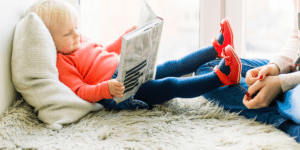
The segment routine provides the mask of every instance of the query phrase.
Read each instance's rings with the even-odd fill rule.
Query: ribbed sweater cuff
[[[279,76],[281,87],[284,93],[285,92],[289,90],[292,89],[297,86],[300,82],[300,71],[296,72],[295,72],[287,74],[280,74]]]

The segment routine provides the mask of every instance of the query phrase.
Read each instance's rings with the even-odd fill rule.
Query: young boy
[[[115,96],[122,97],[125,88],[123,84],[115,80],[118,69],[118,60],[121,50],[122,36],[111,44],[105,47],[85,37],[82,37],[78,29],[78,16],[74,7],[64,1],[54,0],[43,0],[32,6],[28,11],[37,13],[44,22],[51,34],[57,50],[57,65],[60,81],[67,86],[80,97],[85,100],[91,102],[98,102],[102,104],[107,108],[116,110],[125,109],[148,108],[155,104],[159,104],[177,97],[188,98],[199,96],[221,86],[235,84],[239,83],[241,78],[241,64],[240,60],[235,53],[233,47],[233,34],[228,19],[224,19],[221,24],[221,33],[218,38],[213,40],[213,46],[209,46],[196,51],[178,60],[171,60],[157,66],[156,79],[148,82],[147,82],[140,87],[136,94],[129,99],[116,105],[115,101],[111,99]],[[209,73],[204,75],[184,78],[179,78],[183,75],[193,72],[204,63],[215,59],[218,57],[225,58],[214,68],[215,72]],[[125,34],[135,29],[135,26],[124,33]]]

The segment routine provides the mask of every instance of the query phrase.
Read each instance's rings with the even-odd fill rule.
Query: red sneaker
[[[218,57],[222,57],[222,55],[221,55],[223,50],[227,45],[231,45],[234,49],[234,34],[230,24],[230,22],[228,18],[226,18],[222,20],[220,24],[220,33],[222,33],[224,38],[223,44],[221,46],[215,37],[214,39],[213,37],[212,42],[212,44],[217,52],[218,52]]]
[[[230,73],[228,76],[219,70],[218,65],[214,67],[214,70],[222,83],[225,85],[223,86],[228,85],[236,84],[240,83],[241,79],[242,64],[239,58],[236,54],[232,46],[230,45],[229,45],[224,49],[222,54],[224,59],[225,59],[225,65],[230,67]]]

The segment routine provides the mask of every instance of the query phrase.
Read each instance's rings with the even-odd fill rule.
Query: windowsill
[[[268,59],[268,60],[275,56],[276,54],[276,52],[264,51],[246,51],[245,56],[245,58],[257,58]]]

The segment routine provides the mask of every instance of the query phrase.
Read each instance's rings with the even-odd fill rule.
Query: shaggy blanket
[[[249,120],[237,114],[225,111],[220,107],[202,97],[198,97],[193,99],[175,99],[162,105],[157,106],[151,110],[136,110],[130,111],[124,110],[120,112],[104,110],[90,113],[79,121],[65,126],[61,130],[57,131],[46,128],[44,124],[38,120],[32,108],[21,98],[14,103],[12,107],[5,111],[0,118],[0,150],[7,149],[77,149],[81,150],[86,149],[90,150],[97,149],[186,149],[190,150],[205,149],[213,150],[218,149],[286,149],[300,149],[300,145],[292,138],[272,126]]]

